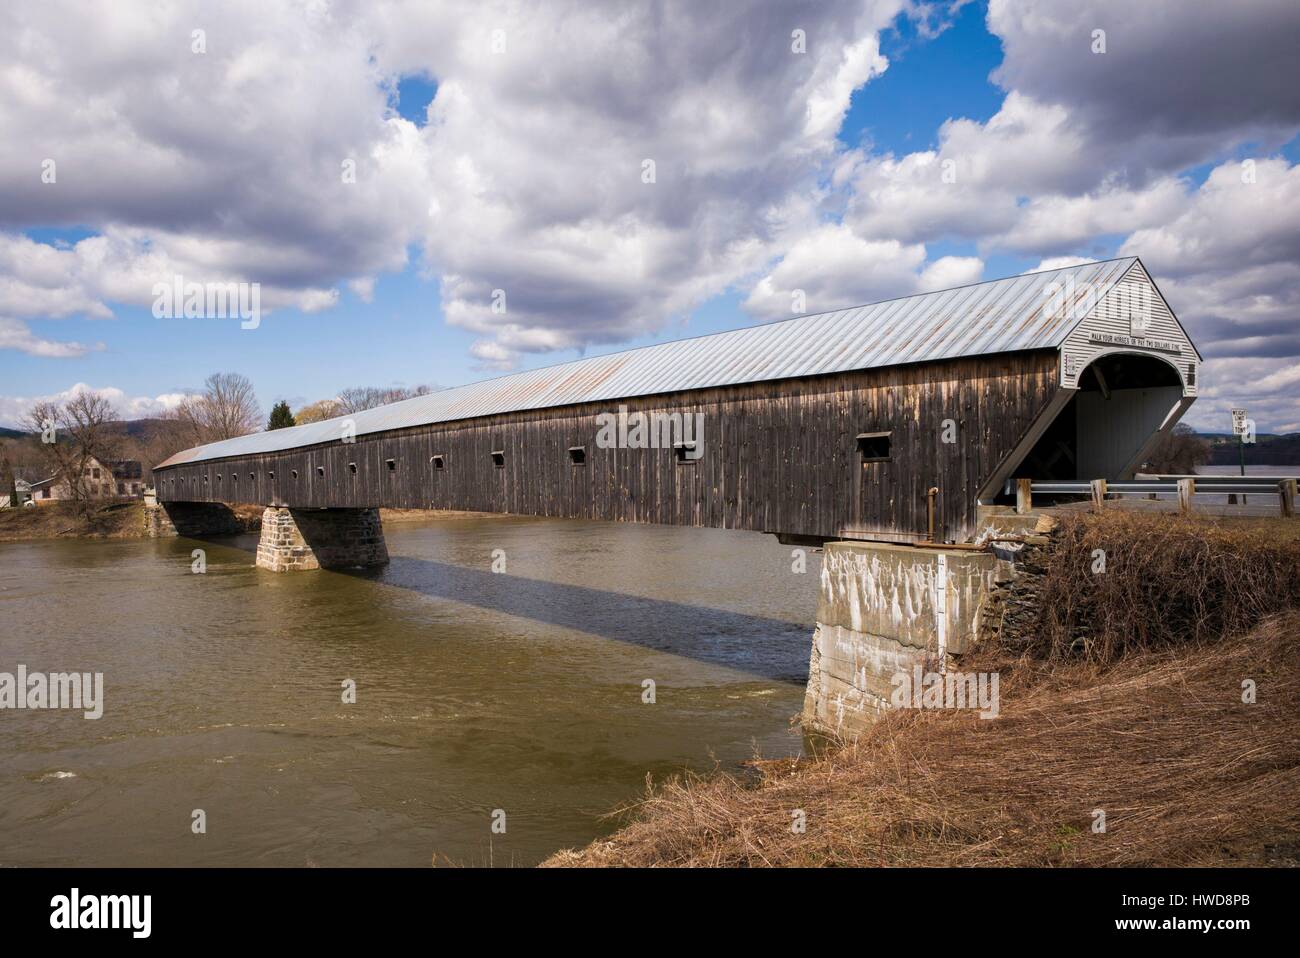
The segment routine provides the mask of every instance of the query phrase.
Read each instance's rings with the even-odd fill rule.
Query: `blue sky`
[[[1048,13],[1024,0],[1006,0],[994,19],[985,3],[935,4],[926,22],[945,24],[936,34],[884,3],[842,0],[780,10],[766,4],[605,22],[599,9],[553,0],[514,23],[506,6],[447,3],[319,33],[281,6],[235,0],[228,27],[211,14],[211,51],[199,58],[183,46],[159,56],[79,40],[78,31],[113,35],[109,25],[21,9],[0,16],[70,55],[28,65],[69,98],[65,109],[24,110],[29,91],[14,89],[0,104],[0,120],[13,133],[0,156],[0,308],[0,418],[11,424],[23,403],[83,384],[146,399],[192,390],[216,370],[249,375],[265,410],[282,398],[297,406],[357,385],[453,385],[571,358],[778,319],[785,271],[826,264],[826,275],[804,277],[820,310],[924,290],[930,268],[949,285],[1019,273],[1058,256],[1107,258],[1139,242],[1208,357],[1206,411],[1249,399],[1277,425],[1300,424],[1290,254],[1299,107],[1291,86],[1268,87],[1271,61],[1287,62],[1293,5],[1263,0],[1238,15],[1208,11],[1184,40],[1155,6],[1095,0]],[[273,271],[266,297],[283,302],[252,331],[224,319],[155,319],[136,291],[157,255],[172,264],[200,263],[224,276]],[[1272,196],[1230,224],[1218,199],[1235,163],[1263,159]],[[940,196],[926,178],[925,150],[971,162],[967,193]],[[1278,262],[1257,286],[1215,272],[1225,257],[1253,258],[1267,236]],[[110,236],[112,271],[92,256],[65,256],[64,277],[39,254]],[[816,130],[802,119],[805,104],[845,97],[841,123]],[[509,28],[509,57],[495,60],[483,45],[484,9]],[[31,168],[48,151],[63,161],[58,190],[33,191]],[[361,195],[328,183],[340,156],[360,157]],[[482,304],[498,284],[530,306],[499,321]],[[659,154],[665,188],[649,193],[633,180],[642,154]],[[811,38],[806,57],[775,59],[796,20]],[[853,52],[874,36],[888,69],[867,72]],[[1093,23],[1108,25],[1113,52],[1094,58],[1086,49]],[[137,33],[188,31],[184,1],[176,23],[140,20]],[[270,58],[241,58],[255,18]],[[336,305],[310,312],[297,306],[336,289]],[[795,157],[786,168],[754,168],[754,156]],[[1151,88],[1151,101],[1132,104],[1128,91]],[[828,183],[840,163],[852,168],[834,189]],[[363,299],[349,281],[374,283]],[[46,246],[19,250],[17,235]]]
[[[264,408],[283,398],[297,406],[359,384],[452,386],[499,374],[479,369],[467,353],[476,335],[446,323],[440,308],[438,278],[424,274],[413,251],[411,265],[399,274],[380,274],[370,303],[344,289],[338,307],[314,314],[292,309],[276,310],[257,330],[241,331],[233,320],[156,320],[147,309],[114,303],[115,320],[74,318],[31,322],[38,333],[88,343],[104,343],[106,349],[74,360],[42,360],[0,351],[0,379],[5,380],[4,392],[37,395],[74,380],[96,385],[111,382],[130,394],[169,393],[195,387],[213,370],[240,371],[254,380]],[[980,4],[965,6],[952,27],[933,39],[924,39],[905,18],[882,36],[882,50],[891,62],[886,74],[855,93],[839,137],[848,147],[870,142],[874,149],[904,153],[933,145],[940,125],[951,116],[985,120],[998,110],[1002,94],[987,75],[1002,60],[999,42],[985,28]],[[741,309],[742,292],[731,290],[713,297],[659,335],[588,350],[592,354],[750,325],[755,321]],[[395,106],[400,115],[421,126],[438,84],[426,75],[402,77]],[[75,242],[95,233],[91,228],[36,228],[24,232],[42,242]],[[582,355],[579,350],[521,356],[519,369],[551,365]],[[991,264],[986,279],[1032,267],[1033,258],[1003,257]],[[948,241],[935,247],[939,255],[971,253],[974,244]]]

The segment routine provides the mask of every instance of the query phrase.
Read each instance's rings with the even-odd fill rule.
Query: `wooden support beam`
[[[1104,400],[1110,401],[1111,397],[1111,392],[1102,370],[1099,364],[1090,367],[1093,372]]]
[[[1190,478],[1178,479],[1178,490],[1179,508],[1181,513],[1186,514],[1192,512],[1192,500],[1195,493],[1195,480]]]
[[[1283,517],[1295,517],[1295,501],[1297,493],[1297,480],[1293,478],[1279,481],[1280,510]]]
[[[1095,479],[1091,481],[1091,490],[1093,506],[1094,511],[1100,513],[1104,507],[1104,502],[1107,491],[1107,483],[1105,479]]]
[[[1032,480],[1028,478],[1020,478],[1016,480],[1016,514],[1028,514],[1032,509]]]

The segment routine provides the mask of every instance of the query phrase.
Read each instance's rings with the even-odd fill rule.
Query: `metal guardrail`
[[[1298,480],[1294,477],[1240,476],[1161,476],[1156,478],[1123,481],[1093,480],[1045,480],[1009,479],[1004,487],[1005,495],[1015,495],[1017,513],[1029,512],[1034,496],[1091,496],[1095,508],[1100,510],[1108,496],[1141,496],[1155,498],[1161,495],[1177,496],[1181,511],[1189,512],[1195,495],[1242,496],[1244,504],[1246,495],[1277,495],[1281,516],[1294,516]]]
[[[1250,476],[1244,479],[1237,477],[1233,482],[1209,482],[1198,479],[1193,480],[1197,491],[1205,493],[1218,494],[1279,493],[1279,480],[1254,481]],[[1125,495],[1178,494],[1179,480],[1132,480],[1128,481],[1106,481],[1107,494]],[[1031,485],[1033,494],[1092,495],[1092,482],[1083,480],[1075,481],[1034,480]],[[1014,482],[1008,484],[1007,493],[1014,493]]]

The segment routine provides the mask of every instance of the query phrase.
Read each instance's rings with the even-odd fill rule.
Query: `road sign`
[[[1241,435],[1246,432],[1246,409],[1234,408],[1231,410],[1232,422],[1232,430],[1235,435]]]

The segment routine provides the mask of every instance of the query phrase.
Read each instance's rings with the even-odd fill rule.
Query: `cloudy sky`
[[[789,317],[792,289],[804,289],[809,313],[1086,259],[1139,254],[1207,359],[1192,424],[1224,432],[1230,405],[1247,405],[1262,431],[1300,431],[1300,5],[1293,0],[1190,3],[1185,0],[990,0],[989,4],[879,0],[677,2],[309,0],[92,4],[53,1],[0,8],[0,424],[14,424],[33,400],[87,387],[106,392],[130,417],[157,413],[218,369],[250,375],[265,409],[282,397],[296,406],[354,385],[453,384],[634,345]],[[255,330],[234,319],[155,318],[154,283],[258,282],[266,316]]]

